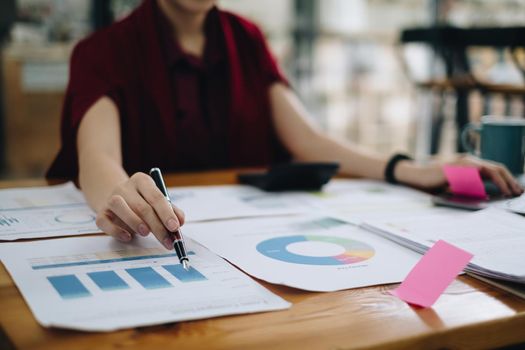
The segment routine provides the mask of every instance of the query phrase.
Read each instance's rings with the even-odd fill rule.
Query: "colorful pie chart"
[[[375,250],[368,244],[355,240],[340,237],[330,236],[304,235],[292,235],[294,236],[277,237],[260,242],[256,247],[257,251],[267,257],[277,260],[290,263],[310,265],[345,265],[352,264],[364,261],[374,256]]]

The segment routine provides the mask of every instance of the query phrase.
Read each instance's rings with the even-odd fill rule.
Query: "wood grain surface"
[[[3,265],[0,269],[0,327],[0,349],[180,349],[413,349],[484,349],[516,344],[525,344],[525,301],[467,276],[459,277],[431,309],[414,308],[387,293],[394,285],[379,286],[328,293],[312,293],[258,281],[263,285],[294,304],[291,309],[284,311],[222,317],[197,321],[174,323],[160,326],[139,328],[107,333],[91,333],[43,328],[37,323]],[[235,183],[236,175],[230,170],[165,176],[168,185],[205,185]],[[0,187],[32,186],[46,184],[44,180],[22,182],[14,181],[0,183]]]

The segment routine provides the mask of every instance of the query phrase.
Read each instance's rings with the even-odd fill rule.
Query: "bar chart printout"
[[[0,257],[38,321],[41,325],[92,331],[110,331],[118,329],[234,314],[278,310],[288,308],[290,304],[267,290],[206,249],[190,240],[187,241],[192,267],[186,272],[179,263],[174,252],[165,250],[154,239],[142,238],[136,240],[131,244],[122,244],[109,237],[84,237],[80,238],[18,243],[6,243],[0,246]]]

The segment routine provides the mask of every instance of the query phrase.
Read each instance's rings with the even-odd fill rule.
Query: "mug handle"
[[[464,149],[469,153],[474,155],[478,155],[479,152],[471,145],[468,140],[468,136],[470,135],[470,132],[475,132],[479,134],[480,133],[482,128],[481,125],[473,123],[468,123],[463,129],[461,133],[461,143]]]

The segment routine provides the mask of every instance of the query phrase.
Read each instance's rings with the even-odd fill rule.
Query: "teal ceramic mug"
[[[495,161],[504,164],[515,175],[522,174],[524,170],[525,142],[525,119],[506,117],[507,118],[488,116],[484,116],[479,124],[471,123],[465,126],[461,134],[461,141],[463,146],[468,152],[487,160]],[[469,142],[470,136],[475,133],[479,134],[479,144],[474,146]]]

